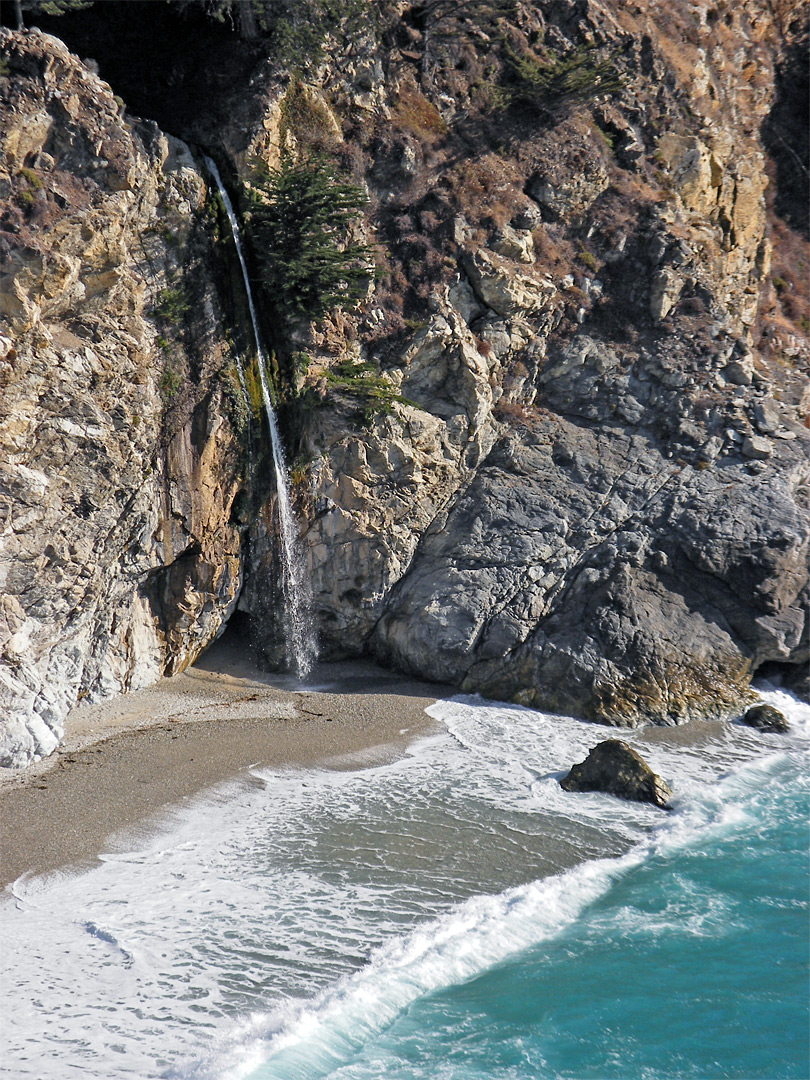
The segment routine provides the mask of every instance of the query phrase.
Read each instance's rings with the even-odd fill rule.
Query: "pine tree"
[[[574,102],[590,100],[597,96],[615,94],[623,88],[625,79],[617,65],[622,52],[621,48],[607,54],[600,53],[598,45],[583,46],[560,57],[552,57],[542,60],[529,53],[519,55],[508,47],[506,54],[507,65],[513,82],[502,90],[499,105],[522,104],[548,110],[560,109]]]
[[[41,14],[53,16],[57,16],[84,9],[92,6],[95,0],[14,0],[14,6],[17,24],[17,29],[25,29],[24,13],[29,13],[34,17]]]
[[[261,164],[251,185],[251,237],[267,290],[272,295],[282,317],[289,313],[314,319],[333,309],[365,297],[373,275],[372,250],[368,245],[351,240],[351,233],[366,202],[363,190],[340,176],[334,164],[319,155],[295,162],[291,155],[286,155],[277,170]]]

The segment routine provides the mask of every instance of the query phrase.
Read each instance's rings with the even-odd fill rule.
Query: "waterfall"
[[[299,538],[296,518],[291,503],[289,483],[284,453],[266,370],[267,358],[263,345],[247,268],[242,247],[239,225],[230,199],[215,163],[206,155],[206,165],[217,186],[230,223],[233,238],[243,277],[257,352],[257,359],[262,393],[270,434],[276,481],[282,568],[283,620],[286,638],[287,659],[299,679],[306,676],[317,656],[317,644],[312,609],[311,587]],[[240,380],[247,394],[241,360],[239,366]]]

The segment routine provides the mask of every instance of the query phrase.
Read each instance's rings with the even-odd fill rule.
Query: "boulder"
[[[672,795],[671,789],[646,763],[639,754],[623,741],[612,739],[600,743],[590,751],[585,761],[573,766],[567,776],[560,781],[563,790],[575,792],[601,791],[627,800],[649,802],[663,809],[669,809],[668,802]]]
[[[659,271],[653,279],[650,295],[649,307],[652,317],[657,321],[661,321],[670,313],[680,297],[683,287],[683,279],[669,267]]]
[[[463,264],[474,291],[484,304],[502,316],[513,315],[518,312],[537,312],[550,306],[557,289],[548,277],[539,278],[521,272],[484,251],[480,251],[464,258]]]
[[[772,447],[770,442],[765,438],[756,435],[752,435],[745,438],[742,445],[742,453],[744,457],[754,460],[766,460],[772,455]]]
[[[789,722],[781,711],[766,704],[761,704],[748,709],[742,718],[743,723],[764,732],[785,733],[790,730]]]
[[[755,424],[761,435],[773,435],[778,431],[781,425],[781,418],[777,407],[772,399],[766,399],[765,401],[757,403],[754,407],[753,411]]]
[[[507,225],[498,231],[493,241],[492,246],[497,253],[505,257],[525,263],[532,263],[535,258],[534,244],[531,231],[525,230],[519,230]]]
[[[733,360],[723,368],[723,375],[728,383],[737,386],[748,386],[752,384],[755,371],[753,363],[753,358],[749,353],[741,358],[737,358]]]

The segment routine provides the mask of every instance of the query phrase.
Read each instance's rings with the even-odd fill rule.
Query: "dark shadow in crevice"
[[[810,41],[810,19],[806,19],[803,29],[792,42],[776,72],[776,96],[774,104],[761,129],[763,142],[773,162],[776,176],[774,208],[779,216],[804,237],[809,238],[808,207],[810,203],[810,57],[807,52]]]
[[[245,42],[227,21],[220,22],[207,15],[205,3],[181,5],[160,0],[116,0],[57,17],[38,14],[34,21],[41,30],[61,39],[80,59],[95,61],[100,77],[107,81],[132,114],[155,121],[165,131],[178,137],[204,142],[206,134],[227,122],[234,102],[242,99],[266,47],[261,40]],[[3,25],[16,27],[12,3],[3,2],[0,7]]]
[[[756,668],[755,677],[757,681],[767,681],[793,693],[802,700],[810,704],[810,664],[807,662],[799,664],[774,661],[767,661]]]

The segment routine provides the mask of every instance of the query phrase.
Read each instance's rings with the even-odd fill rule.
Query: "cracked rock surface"
[[[324,659],[364,655],[462,689],[622,726],[741,714],[751,701],[750,679],[763,664],[807,665],[810,598],[810,346],[793,284],[772,274],[776,238],[808,251],[771,212],[763,131],[772,113],[785,44],[799,39],[784,6],[741,0],[721,18],[686,0],[655,6],[552,1],[517,4],[511,44],[560,58],[593,47],[616,60],[622,91],[558,107],[488,112],[479,87],[511,84],[496,39],[455,12],[431,38],[430,20],[402,7],[383,40],[372,27],[331,45],[303,83],[257,52],[229,98],[225,71],[215,109],[199,108],[189,131],[218,161],[228,182],[247,175],[254,155],[275,167],[281,149],[326,148],[370,194],[359,232],[385,251],[386,274],[357,308],[302,327],[277,312],[281,416]],[[231,338],[249,356],[241,278],[216,241],[223,233],[188,145],[128,116],[108,85],[52,36],[1,31],[0,118],[0,316],[0,762],[20,763],[57,745],[65,712],[78,700],[123,692],[182,669],[215,637],[239,603],[269,660],[280,658],[273,488],[260,414],[250,430],[256,461],[248,477]],[[352,394],[352,364],[392,397],[387,415]],[[274,297],[263,294],[257,306],[272,321]]]
[[[183,668],[215,637],[234,605],[241,581],[240,536],[229,515],[239,483],[240,459],[216,374],[224,363],[222,323],[210,274],[201,268],[210,243],[196,225],[205,207],[206,189],[186,145],[123,120],[111,90],[51,36],[1,32],[8,77],[0,114],[0,183],[7,197],[1,240],[4,266],[0,330],[0,764],[13,765],[50,752],[59,743],[64,715],[76,703],[136,689]],[[182,296],[198,313],[182,333],[178,321],[156,320],[153,313],[170,296]]]

